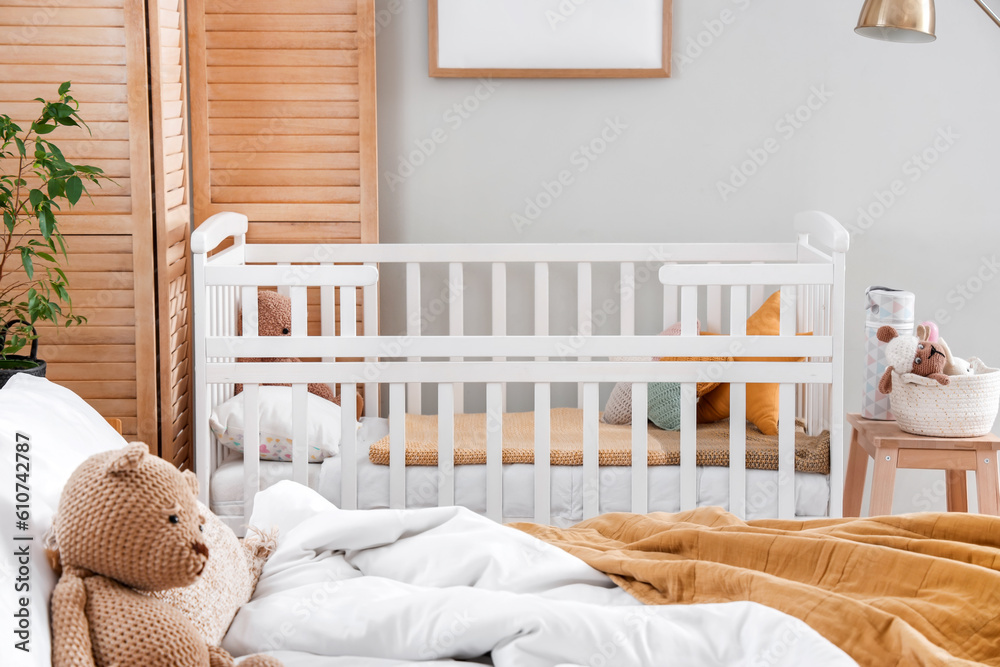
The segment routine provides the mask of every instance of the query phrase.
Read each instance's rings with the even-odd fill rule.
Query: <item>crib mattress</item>
[[[363,418],[357,448],[358,486],[358,508],[363,509],[389,508],[389,467],[369,461],[369,448],[388,433],[388,420],[379,418]],[[554,466],[550,468],[552,524],[566,527],[582,520],[584,488],[582,470],[580,466]],[[533,464],[505,464],[503,468],[503,512],[505,521],[533,521],[534,473]],[[242,459],[222,464],[213,475],[211,487],[211,508],[220,517],[242,518]],[[767,470],[746,470],[747,519],[777,517],[778,472]],[[830,494],[828,475],[796,472],[795,477],[795,507],[797,516],[814,517],[826,515]],[[680,468],[676,466],[649,467],[648,511],[680,512]],[[600,513],[631,510],[631,468],[626,466],[600,466]],[[464,465],[455,467],[455,502],[482,514],[486,511],[486,465]],[[434,507],[438,501],[437,467],[412,466],[405,469],[407,508]],[[700,465],[697,469],[697,505],[729,507],[729,468]],[[334,503],[340,503],[341,457],[335,456],[309,466],[309,486]],[[291,463],[260,461],[261,488],[292,477]]]

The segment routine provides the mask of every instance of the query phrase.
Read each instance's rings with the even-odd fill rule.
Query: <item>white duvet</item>
[[[281,482],[257,495],[252,525],[279,529],[279,546],[266,565],[252,600],[238,612],[223,645],[235,655],[269,651],[291,667],[348,665],[374,667],[432,661],[445,664],[490,658],[497,667],[526,667],[548,665],[706,666],[711,665],[855,665],[850,658],[799,620],[755,603],[673,606],[643,606],[601,574],[574,557],[514,529],[502,526],[460,507],[415,510],[340,511],[314,491],[292,482]]]

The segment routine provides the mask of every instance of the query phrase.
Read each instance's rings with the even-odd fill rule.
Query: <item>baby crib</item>
[[[698,504],[695,383],[711,380],[730,384],[728,509],[740,517],[747,515],[746,383],[778,383],[780,403],[776,489],[778,518],[795,518],[795,421],[804,420],[806,432],[830,431],[828,517],[841,514],[843,478],[843,387],[845,258],[850,237],[836,219],[813,210],[794,217],[795,241],[772,243],[518,244],[247,244],[248,218],[236,213],[220,213],[203,222],[192,235],[196,468],[203,502],[208,503],[214,474],[231,455],[218,444],[208,424],[213,407],[232,397],[234,384],[242,384],[246,427],[242,467],[242,523],[248,520],[262,481],[256,428],[261,384],[291,383],[294,432],[288,478],[308,484],[311,466],[306,451],[307,382],[330,383],[347,397],[363,386],[366,419],[389,418],[388,508],[407,507],[406,415],[433,411],[438,415],[437,460],[434,476],[438,506],[456,505],[455,418],[469,407],[487,414],[484,514],[505,521],[502,424],[509,402],[534,409],[534,456],[530,520],[551,523],[550,409],[558,402],[582,409],[582,517],[597,515],[602,507],[599,456],[600,395],[613,383],[632,382],[631,460],[627,474],[617,476],[633,512],[648,512],[651,491],[648,461],[647,385],[653,382],[681,382],[679,509],[692,509]],[[344,509],[359,508],[359,430],[347,417],[342,422],[337,504]],[[292,325],[289,337],[257,337],[257,294],[260,288],[276,289],[292,299]],[[780,290],[780,334],[747,336],[746,321],[771,290]],[[236,363],[245,358],[300,357],[303,363]],[[610,361],[636,356],[681,358],[675,361]],[[659,329],[680,321],[680,336],[658,336]],[[805,358],[796,364],[762,359],[777,358]],[[721,336],[697,336],[698,325]],[[615,281],[598,279],[611,271]]]

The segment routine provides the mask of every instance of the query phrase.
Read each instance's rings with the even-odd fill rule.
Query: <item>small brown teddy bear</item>
[[[186,586],[194,582],[210,558],[200,532],[202,523],[197,504],[197,478],[189,471],[182,473],[160,458],[149,455],[145,443],[131,443],[125,448],[93,455],[78,467],[68,481],[61,496],[55,528],[62,571],[51,600],[54,667],[115,667],[127,665],[150,667],[224,667],[236,664],[224,649],[208,646],[191,622],[178,610],[159,600],[139,594],[132,589],[154,591]],[[259,654],[240,663],[252,667],[281,667],[281,661]]]
[[[893,327],[886,325],[878,328],[877,337],[882,343],[888,343],[886,350],[886,358],[889,365],[879,382],[878,390],[884,394],[890,394],[892,390],[892,373],[894,369],[899,373],[911,373],[935,380],[942,385],[949,385],[950,379],[944,372],[947,359],[944,349],[941,345],[916,336],[900,336]]]
[[[258,335],[263,336],[289,336],[291,331],[291,299],[272,290],[260,290],[258,294]],[[341,406],[341,397],[337,397],[328,385],[321,383],[309,383],[308,392]],[[299,358],[240,358],[239,362],[301,362]],[[359,392],[356,396],[356,419],[361,419],[364,403],[363,398]],[[237,320],[238,335],[242,335],[242,315]],[[234,394],[242,393],[242,384],[236,384]],[[291,386],[287,383],[270,383],[266,386]]]

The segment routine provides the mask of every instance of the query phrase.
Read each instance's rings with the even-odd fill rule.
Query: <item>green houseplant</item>
[[[67,326],[85,323],[85,318],[74,313],[66,276],[59,263],[66,258],[66,246],[55,214],[64,205],[72,208],[87,192],[85,182],[99,185],[104,176],[100,168],[70,163],[49,137],[58,127],[88,127],[78,114],[79,103],[70,95],[71,83],[59,85],[57,101],[36,100],[42,105],[39,116],[24,129],[6,115],[0,115],[0,211],[4,220],[0,232],[0,388],[15,374],[21,372],[45,376],[45,362],[37,359],[37,335],[34,324],[41,322]],[[30,343],[31,355],[15,354]]]

